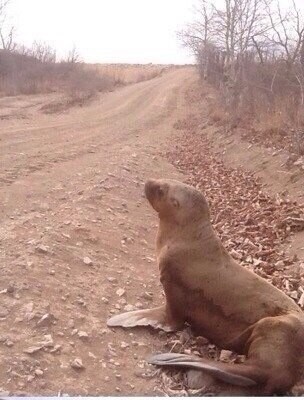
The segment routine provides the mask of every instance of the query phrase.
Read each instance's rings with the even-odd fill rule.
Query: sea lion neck
[[[172,221],[160,218],[159,220],[158,235],[158,244],[167,242],[171,240],[178,240],[182,239],[184,241],[203,241],[208,239],[215,234],[210,221],[206,220],[192,221],[191,223],[183,224],[179,224],[174,221]]]

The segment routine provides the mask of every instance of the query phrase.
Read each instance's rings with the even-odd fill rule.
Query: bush
[[[86,66],[80,63],[58,62],[44,62],[31,55],[25,54],[21,54],[4,50],[0,50],[0,93],[3,95],[8,95],[45,93],[57,91],[65,92],[72,97],[90,97],[98,92],[111,89],[114,85],[114,80],[109,76],[100,74],[97,70],[84,68]]]

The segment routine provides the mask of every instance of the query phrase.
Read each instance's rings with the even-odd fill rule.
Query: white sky
[[[88,62],[159,63],[185,63],[193,61],[192,57],[187,49],[181,47],[176,37],[176,31],[180,29],[188,22],[192,20],[192,8],[197,0],[11,0],[9,11],[10,17],[9,21],[16,26],[18,42],[30,46],[34,40],[46,42],[56,49],[59,57],[66,55],[71,48],[75,45],[83,60]],[[292,0],[279,0],[282,5],[289,5]],[[304,0],[297,0],[302,5]],[[214,0],[218,3],[224,0]]]
[[[9,12],[11,16],[10,20],[16,25],[18,37],[16,41],[29,45],[35,40],[46,42],[58,50],[60,56],[66,53],[75,45],[83,60],[89,62],[160,63],[185,63],[193,61],[188,50],[181,47],[176,37],[176,31],[182,28],[185,23],[191,20],[192,3],[196,0],[11,0]]]

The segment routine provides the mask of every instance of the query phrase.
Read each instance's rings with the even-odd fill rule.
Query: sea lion
[[[173,180],[148,180],[145,185],[145,195],[159,217],[159,228],[157,236],[157,259],[160,272],[160,279],[165,292],[166,304],[158,308],[135,311],[112,317],[108,321],[108,326],[130,327],[148,325],[168,331],[178,330],[187,322],[196,332],[205,337],[221,348],[231,350],[247,356],[244,364],[227,364],[182,354],[169,353],[151,356],[148,362],[157,365],[187,367],[202,370],[222,381],[241,386],[254,386],[261,389],[263,394],[284,393],[294,385],[299,378],[301,372],[304,343],[304,319],[302,310],[285,294],[260,277],[237,263],[229,254],[217,236],[211,225],[209,207],[203,194],[195,188]]]

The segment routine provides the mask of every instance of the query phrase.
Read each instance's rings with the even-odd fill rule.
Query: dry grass
[[[162,74],[169,69],[174,67],[169,65],[139,64],[96,64],[92,65],[87,65],[88,68],[96,70],[99,73],[104,76],[105,75],[114,80],[117,85],[121,84],[122,85],[135,83],[152,79]]]
[[[301,107],[293,108],[293,114],[291,111],[291,98],[283,95],[274,99],[271,104],[267,103],[264,97],[255,92],[254,99],[254,104],[243,98],[243,103],[233,107],[227,106],[221,90],[216,88],[212,85],[205,82],[200,86],[207,102],[208,117],[209,123],[222,128],[227,132],[239,131],[244,138],[254,143],[259,143],[267,147],[271,147],[277,149],[284,149],[299,156],[304,155],[304,135],[299,133],[304,126],[304,122],[300,115]]]
[[[33,56],[9,52],[10,51],[0,50],[0,95],[5,96],[13,96],[21,94],[33,94],[55,92],[67,93],[72,96],[77,95],[78,97],[79,92],[92,94],[101,91],[110,90],[115,84],[114,80],[109,76],[100,74],[94,69],[87,69],[85,64],[62,62],[42,62]]]
[[[229,117],[227,113],[224,109],[220,104],[212,103],[214,104],[210,104],[209,109],[209,117],[212,122],[216,124],[227,124],[229,120]]]
[[[74,96],[79,97],[79,92],[97,92],[111,90],[116,86],[129,84],[152,79],[160,75],[173,66],[155,65],[150,64],[144,65],[112,64],[83,64],[63,62],[42,62],[31,56],[2,50],[0,53],[0,95],[5,96],[9,96],[21,94],[31,94],[53,92],[67,92]]]

